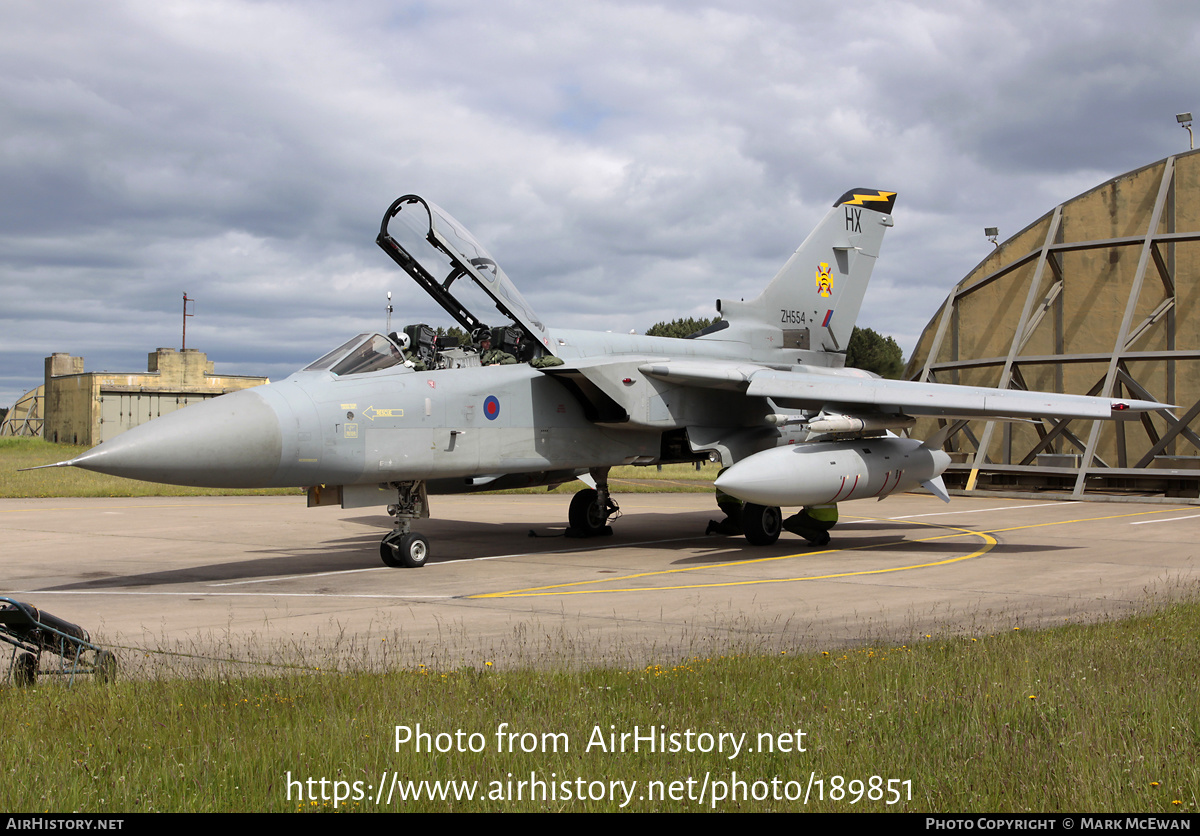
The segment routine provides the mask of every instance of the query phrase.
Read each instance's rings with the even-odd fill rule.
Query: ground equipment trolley
[[[99,681],[110,681],[116,676],[116,656],[94,644],[86,630],[26,603],[0,596],[0,640],[13,646],[9,670],[11,682],[19,686],[30,686],[36,683],[39,674],[64,676],[72,683],[76,675],[91,674]],[[41,672],[41,658],[43,653],[49,653],[59,657],[59,664]]]

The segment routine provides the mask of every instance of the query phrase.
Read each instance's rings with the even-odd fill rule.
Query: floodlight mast
[[[1186,112],[1177,114],[1177,122],[1189,132],[1189,149],[1194,151],[1194,139],[1192,129],[1192,112]]]

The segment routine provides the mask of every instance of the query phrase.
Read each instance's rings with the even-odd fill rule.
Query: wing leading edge
[[[817,371],[786,371],[747,363],[697,362],[646,363],[640,367],[641,372],[656,378],[708,388],[744,388],[746,396],[778,399],[800,409],[820,409],[829,405],[861,407],[886,413],[902,413],[908,416],[1005,419],[1061,418],[1074,419],[1113,419],[1128,414],[1173,408],[1169,404],[1140,400],[1134,400],[881,379],[857,370]]]

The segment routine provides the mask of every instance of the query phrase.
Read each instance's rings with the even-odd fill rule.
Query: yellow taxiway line
[[[1067,520],[1054,521],[980,531],[972,529],[904,520],[908,525],[922,525],[952,530],[952,532],[914,540],[903,540],[762,558],[734,561],[725,565],[740,566],[850,551],[857,551],[913,543],[920,543],[966,536],[975,536],[982,539],[984,545],[971,553],[938,561],[871,570],[792,577],[660,586],[642,586],[598,589],[596,585],[655,577],[715,568],[711,565],[685,567],[544,586],[477,594],[464,597],[475,599],[529,597],[636,592],[648,592],[800,582],[882,574],[944,566],[980,557],[990,551],[999,542],[991,535],[1027,529],[1078,523],[1089,523],[1120,518],[1177,512],[1177,508]],[[887,518],[851,517],[857,520],[891,522]]]
[[[622,587],[615,589],[577,589],[580,587],[669,575],[716,568],[711,565],[693,566],[545,586],[471,595],[466,597],[476,599],[659,591],[785,583],[880,574],[946,565],[978,557],[992,549],[998,541],[986,533],[930,523],[909,523],[941,528],[953,528],[956,533],[939,535],[915,541],[903,540],[761,558],[755,558],[730,562],[725,566],[740,566],[850,551],[860,551],[915,542],[922,542],[968,535],[982,537],[984,546],[969,554],[943,560],[899,567],[786,578],[772,578],[663,586]]]

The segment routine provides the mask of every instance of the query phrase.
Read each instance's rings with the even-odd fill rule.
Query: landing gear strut
[[[609,468],[597,468],[589,471],[597,485],[596,489],[587,488],[576,493],[572,499],[569,510],[569,527],[566,535],[574,537],[590,537],[611,534],[611,528],[608,524],[609,519],[615,519],[619,514],[619,507],[609,493],[607,480]]]
[[[395,568],[418,568],[426,564],[430,551],[429,542],[423,535],[410,531],[413,519],[428,518],[428,503],[425,483],[421,481],[391,482],[398,493],[397,504],[388,507],[388,511],[395,519],[393,531],[384,537],[380,544],[380,556],[385,565]]]

